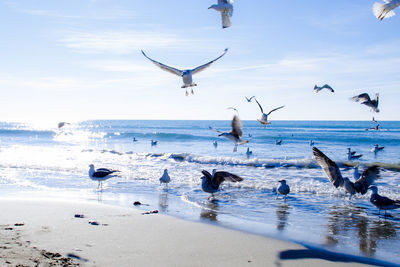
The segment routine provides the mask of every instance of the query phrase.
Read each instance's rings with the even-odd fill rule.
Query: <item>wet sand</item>
[[[15,266],[19,264],[26,266],[191,266],[298,266],[374,265],[391,266],[385,263],[366,258],[334,253],[318,249],[308,248],[298,244],[250,234],[224,228],[209,224],[186,221],[158,213],[143,214],[144,212],[135,208],[116,207],[99,203],[65,201],[50,199],[0,199],[0,209],[2,213],[0,221],[0,266]]]

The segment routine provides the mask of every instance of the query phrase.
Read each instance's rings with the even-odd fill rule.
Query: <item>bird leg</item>
[[[237,145],[235,144],[233,151],[233,152],[237,152]]]
[[[193,95],[194,94],[193,87],[191,90],[191,94]]]
[[[186,88],[186,94],[184,95],[188,96],[188,93]]]

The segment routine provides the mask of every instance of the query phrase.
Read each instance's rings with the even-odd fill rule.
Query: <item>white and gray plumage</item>
[[[233,13],[233,7],[234,1],[232,0],[218,0],[218,4],[214,4],[209,7],[208,9],[213,9],[220,12],[221,13],[222,23],[222,27],[225,28],[230,27],[232,24],[230,18],[232,17]]]
[[[226,138],[232,141],[235,145],[233,152],[237,152],[237,146],[244,144],[249,142],[246,140],[241,139],[242,135],[243,135],[242,128],[242,123],[238,116],[234,115],[231,126],[232,126],[232,130],[229,132],[225,132],[219,131],[210,126],[209,128],[214,131],[221,133],[217,136],[221,136]]]
[[[373,12],[376,17],[377,18],[382,21],[385,18],[391,17],[395,15],[394,9],[400,6],[400,0],[384,0],[385,3],[383,3],[375,2],[373,6]]]
[[[323,89],[326,89],[332,92],[333,94],[334,92],[334,91],[331,86],[330,86],[327,84],[323,85],[322,87],[320,87],[316,85],[314,87],[314,92],[317,93]]]
[[[243,180],[244,179],[234,174],[224,171],[217,171],[213,168],[212,174],[205,170],[201,171],[204,176],[200,179],[202,179],[202,190],[213,195],[215,192],[219,191],[219,187],[221,183],[225,181],[234,182],[239,182]]]
[[[350,99],[356,102],[361,102],[361,104],[363,104],[371,108],[372,110],[373,111],[378,113],[380,110],[378,109],[379,99],[379,95],[377,92],[375,99],[371,100],[369,95],[367,93],[363,93],[361,94],[353,97]]]
[[[192,75],[196,74],[204,70],[210,66],[213,63],[225,55],[228,50],[228,48],[226,48],[222,54],[220,56],[213,60],[207,63],[197,67],[193,69],[182,70],[172,67],[166,65],[162,63],[156,61],[150,58],[145,54],[143,50],[142,49],[142,54],[148,59],[154,63],[155,65],[168,72],[176,75],[182,77],[184,84],[180,87],[186,89],[186,95],[187,97],[188,93],[186,88],[190,87],[191,89],[191,93],[194,94],[193,87],[198,85],[197,84],[193,82],[193,80]]]
[[[94,166],[95,165],[91,164],[88,166],[90,167],[89,172],[89,176],[91,180],[98,181],[98,188],[102,188],[102,181],[104,181],[113,177],[117,177],[119,175],[112,175],[113,173],[118,172],[120,171],[118,170],[116,170],[104,168],[100,168],[96,170],[95,171]]]
[[[248,99],[245,95],[245,97],[248,103],[249,102],[250,103],[251,102],[254,97],[255,99],[255,96],[253,96],[249,98]]]
[[[167,186],[170,181],[171,180],[167,169],[164,169],[164,172],[162,176],[159,180],[160,182],[160,186],[163,183],[165,183]]]
[[[395,209],[400,208],[400,201],[398,200],[393,200],[387,197],[379,195],[378,193],[378,189],[376,186],[372,186],[367,189],[373,190],[372,191],[373,193],[371,194],[370,201],[372,204],[378,208],[380,215],[380,211],[382,208],[385,212],[385,217],[386,215],[386,210]]]
[[[358,154],[357,156],[356,151],[351,151],[351,148],[347,148],[347,152],[346,152],[348,160],[358,159],[362,157],[364,155],[362,154]]]
[[[271,113],[284,107],[285,106],[281,106],[271,110],[267,113],[264,113],[263,109],[259,102],[258,102],[256,98],[255,100],[259,107],[262,114],[261,119],[256,120],[263,125],[265,126],[269,124],[271,124],[270,120],[269,122],[268,119],[268,115],[272,114]]]
[[[280,183],[278,187],[277,188],[277,196],[276,198],[277,200],[279,195],[283,195],[285,200],[288,193],[289,195],[290,191],[290,188],[288,184],[287,186],[286,180],[280,180],[279,183]]]
[[[379,168],[376,166],[372,166],[363,171],[360,178],[354,182],[351,181],[347,178],[343,178],[337,164],[329,158],[317,148],[313,146],[313,153],[315,158],[318,163],[323,169],[326,175],[329,179],[331,183],[336,187],[334,188],[343,187],[350,195],[350,199],[354,194],[359,193],[363,195],[367,192],[369,186],[374,183],[374,181],[380,178],[379,173]]]

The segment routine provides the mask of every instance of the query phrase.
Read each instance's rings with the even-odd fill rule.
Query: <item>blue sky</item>
[[[365,92],[374,95],[380,93],[380,113],[374,116],[380,120],[400,120],[400,77],[399,73],[400,59],[400,14],[379,22],[372,14],[373,0],[298,1],[236,0],[232,21],[233,27],[222,30],[220,16],[216,11],[206,9],[215,1],[195,0],[190,1],[176,0],[165,1],[107,0],[0,0],[1,33],[0,52],[0,82],[2,97],[0,108],[0,120],[44,120],[67,121],[93,119],[231,119],[233,111],[225,109],[231,105],[239,109],[241,118],[248,120],[257,119],[261,115],[255,103],[246,103],[244,96],[256,95],[266,110],[282,105],[286,107],[271,115],[270,120],[370,120],[372,115],[368,108],[348,100],[352,96]],[[151,57],[164,63],[179,68],[192,68],[207,62],[221,54],[224,48],[229,48],[228,53],[208,69],[194,76],[194,80],[198,85],[193,96],[186,97],[180,78],[159,69],[144,58],[140,51],[142,49]],[[335,90],[335,94],[324,91],[317,94],[313,93],[314,84],[330,84]]]

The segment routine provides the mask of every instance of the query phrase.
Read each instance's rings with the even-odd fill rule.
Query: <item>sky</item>
[[[226,107],[236,107],[242,120],[254,120],[262,116],[255,102],[249,103],[243,97],[255,95],[266,111],[285,104],[285,108],[270,114],[270,120],[369,120],[374,116],[379,120],[400,120],[400,107],[397,100],[400,96],[400,14],[382,21],[377,20],[372,13],[373,0],[338,0],[332,1],[310,0],[301,1],[235,0],[232,27],[222,30],[220,13],[207,8],[216,1],[208,0],[155,0],[151,1],[123,0],[0,0],[0,60],[0,84],[2,99],[0,107],[0,121],[28,121],[37,120],[71,121],[95,119],[137,119],[230,120],[234,112]],[[206,70],[193,76],[195,84],[194,95],[185,96],[181,78],[159,69],[140,54],[142,49],[152,58],[171,66],[182,69],[194,68],[219,56],[228,47],[228,53]],[[371,95],[380,94],[380,113],[373,115],[367,107],[348,100],[353,96],[365,92]],[[327,83],[335,89],[335,94],[325,91],[315,94],[313,90],[315,84],[322,85]]]

